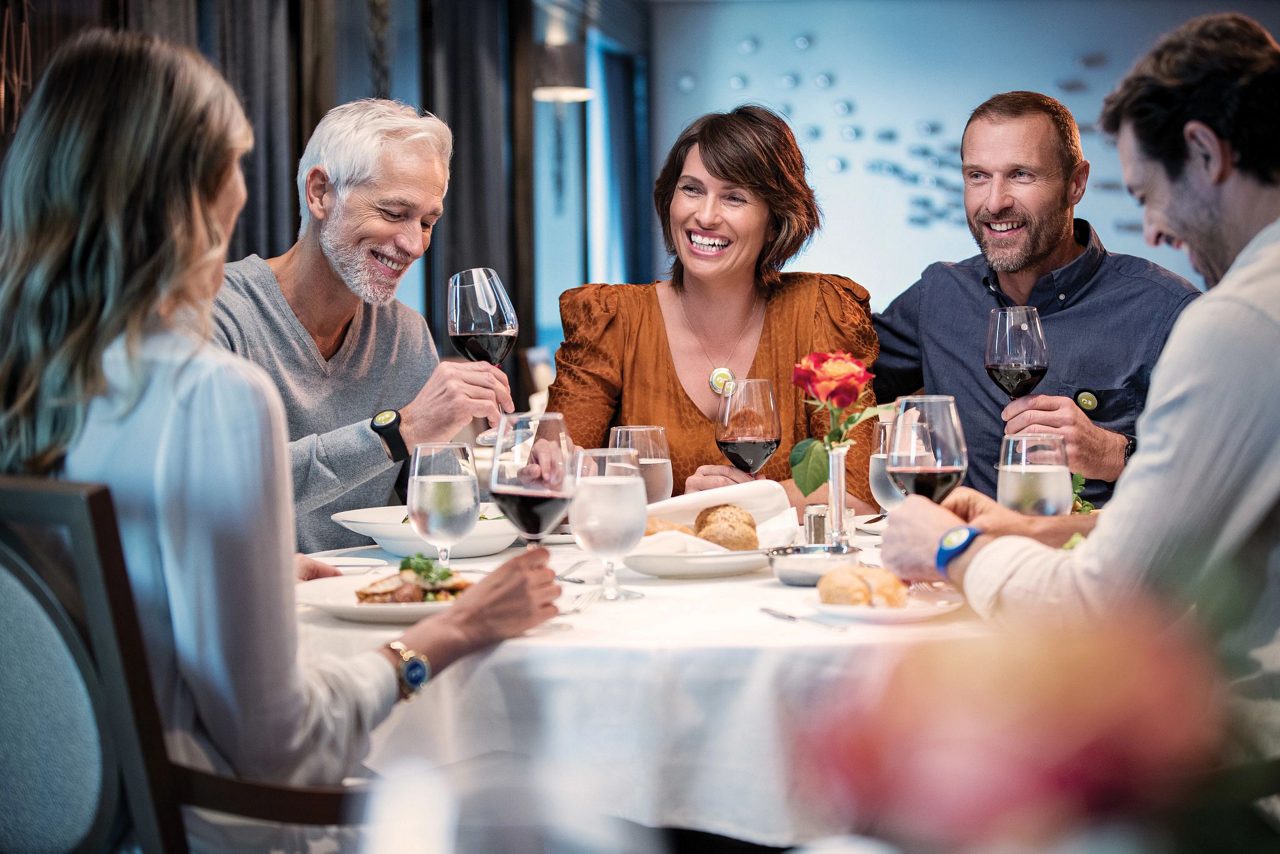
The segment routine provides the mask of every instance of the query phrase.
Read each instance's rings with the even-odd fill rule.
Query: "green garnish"
[[[503,519],[506,517],[501,514],[494,516],[489,516],[482,514],[478,517],[480,521],[490,521]]]
[[[403,558],[400,565],[401,570],[409,570],[420,576],[428,585],[442,585],[452,577],[452,571],[419,552],[411,556]]]
[[[1083,498],[1081,494],[1085,485],[1085,478],[1082,474],[1073,473],[1071,476],[1073,500],[1071,513],[1076,514],[1087,514],[1093,512],[1096,508],[1092,503]]]
[[[1085,541],[1087,539],[1081,533],[1076,532],[1060,547],[1064,550],[1071,550],[1075,548]]]

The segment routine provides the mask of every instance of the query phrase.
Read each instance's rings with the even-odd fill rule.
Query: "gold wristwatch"
[[[397,673],[401,699],[408,699],[415,695],[426,683],[430,678],[432,671],[431,664],[426,656],[408,648],[401,641],[392,641],[385,646],[395,653],[401,661]]]

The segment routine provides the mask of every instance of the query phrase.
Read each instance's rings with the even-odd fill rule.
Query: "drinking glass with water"
[[[647,521],[644,481],[641,474],[637,452],[629,448],[580,450],[575,454],[574,469],[577,488],[569,512],[570,525],[576,543],[588,554],[603,561],[605,569],[602,598],[606,601],[642,598],[642,593],[618,587],[614,565],[638,544],[644,533]]]
[[[407,500],[409,521],[415,532],[438,550],[440,564],[448,568],[450,549],[469,534],[477,522],[479,505],[478,484],[470,447],[463,443],[423,443],[415,446],[410,466]]]
[[[997,501],[1003,506],[1024,514],[1045,516],[1070,514],[1073,498],[1064,437],[1056,434],[1021,434],[1002,438],[998,467]]]
[[[673,491],[673,478],[669,450],[664,428],[660,426],[631,425],[612,427],[609,436],[609,448],[633,448],[637,453],[641,476],[645,484],[646,502],[652,503],[670,498]]]
[[[906,499],[906,495],[889,476],[886,469],[893,428],[893,421],[878,421],[876,425],[876,434],[873,452],[870,456],[869,475],[870,488],[874,499],[879,505],[882,514],[887,514]]]

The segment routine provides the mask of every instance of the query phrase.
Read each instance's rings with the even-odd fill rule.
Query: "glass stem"
[[[438,561],[441,567],[448,569],[449,565],[450,546],[443,545],[437,546],[438,556]]]
[[[620,596],[615,571],[613,559],[603,559],[604,573],[602,582],[603,590],[603,598],[608,601],[612,601],[617,600]]]

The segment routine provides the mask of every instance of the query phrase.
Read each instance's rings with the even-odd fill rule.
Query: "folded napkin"
[[[683,495],[648,505],[649,517],[692,527],[699,512],[708,507],[723,504],[732,504],[741,507],[753,516],[761,549],[793,544],[799,531],[795,514],[781,485],[773,481],[761,480]],[[664,531],[643,538],[631,554],[680,554],[728,552],[724,547],[677,531]]]

